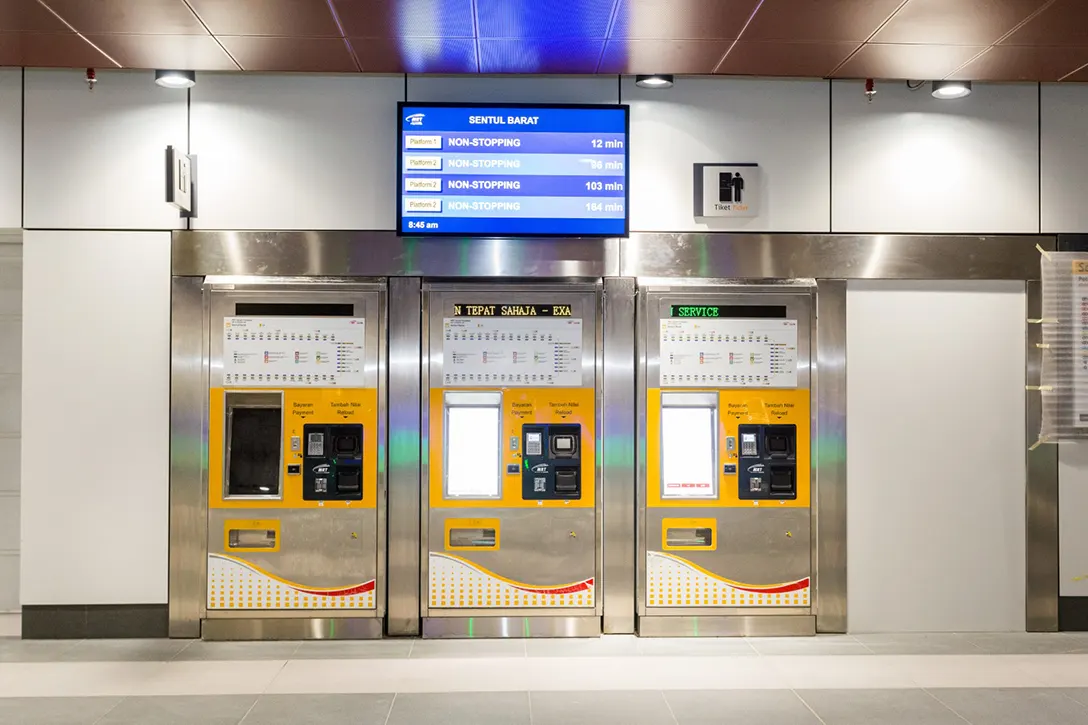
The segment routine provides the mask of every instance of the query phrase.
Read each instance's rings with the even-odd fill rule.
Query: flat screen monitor
[[[398,154],[398,234],[408,236],[519,236],[620,237],[628,235],[628,107],[620,105],[502,105],[401,103]]]

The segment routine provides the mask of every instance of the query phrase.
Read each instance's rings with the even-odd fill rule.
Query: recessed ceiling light
[[[933,81],[931,94],[934,98],[945,100],[964,98],[972,93],[972,85],[970,81]]]
[[[155,83],[161,87],[173,89],[184,89],[194,87],[196,80],[195,71],[167,70],[155,70]]]
[[[659,74],[653,74],[649,75],[636,75],[636,84],[638,87],[652,89],[661,89],[668,88],[673,86],[673,75]]]

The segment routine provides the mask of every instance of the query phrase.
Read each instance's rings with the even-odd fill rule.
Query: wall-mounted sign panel
[[[515,317],[457,317],[444,319],[443,348],[443,384],[447,387],[472,386],[488,386],[579,387],[582,383],[582,319],[576,318],[519,316]]]
[[[796,320],[780,319],[692,319],[675,318],[660,320],[660,387],[758,387],[795,388],[797,384],[798,333]]]
[[[719,218],[723,217],[746,218],[759,216],[760,208],[761,170],[756,163],[733,164],[698,164],[694,165],[694,217],[699,218]]]
[[[361,318],[295,317],[228,317],[224,319],[223,342],[223,387],[364,387],[365,320]]]
[[[574,106],[482,105],[401,103],[398,154],[398,233],[402,235],[516,236],[626,236],[628,232],[628,110],[626,106]]]

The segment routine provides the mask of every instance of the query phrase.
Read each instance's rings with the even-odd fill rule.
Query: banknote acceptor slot
[[[522,477],[524,500],[581,499],[581,424],[529,424],[522,427],[522,448],[523,454]]]
[[[362,460],[363,426],[359,424],[306,424],[303,428],[304,461],[303,466],[303,500],[361,500],[363,493],[363,464]]]
[[[747,500],[772,499],[797,499],[796,465],[796,425],[740,425],[738,431],[740,442],[739,475],[739,498]]]

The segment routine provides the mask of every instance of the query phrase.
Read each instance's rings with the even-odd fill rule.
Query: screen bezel
[[[626,104],[548,104],[526,103],[479,103],[400,101],[397,105],[398,109],[397,126],[396,199],[396,236],[401,237],[424,238],[429,237],[493,238],[588,238],[597,239],[630,237],[630,107]],[[457,108],[486,110],[503,108],[520,109],[540,109],[544,110],[559,109],[594,110],[609,109],[623,111],[625,140],[624,157],[624,222],[622,234],[586,234],[524,233],[508,235],[488,233],[470,234],[459,232],[429,232],[421,234],[402,231],[403,215],[403,122],[405,110],[417,108]]]

